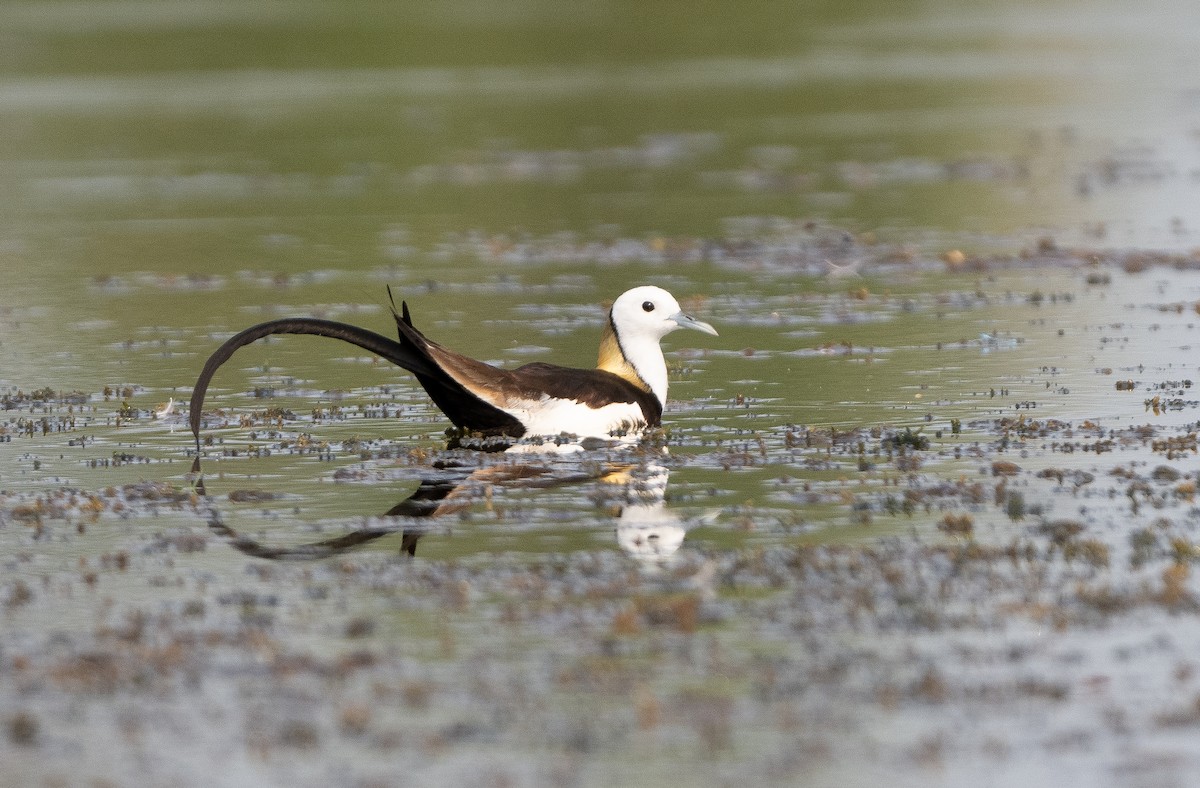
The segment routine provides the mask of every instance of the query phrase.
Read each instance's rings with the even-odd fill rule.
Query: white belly
[[[577,401],[552,399],[547,397],[539,401],[528,401],[502,408],[526,425],[526,437],[543,436],[557,436],[565,433],[583,438],[593,437],[608,438],[615,432],[639,430],[645,427],[645,420],[640,406],[635,403],[614,403],[595,409]]]

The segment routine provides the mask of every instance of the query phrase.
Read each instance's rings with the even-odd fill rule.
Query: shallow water
[[[6,785],[78,779],[186,784],[222,763],[228,783],[439,783],[790,782],[1051,784],[1082,775],[1098,783],[1177,782],[1195,769],[1195,578],[1196,329],[1200,299],[1196,10],[1184,2],[874,5],[798,9],[773,2],[705,12],[617,5],[572,10],[536,3],[415,9],[375,3],[30,3],[7,6],[0,45],[0,538],[0,709]],[[672,384],[664,432],[634,450],[510,458],[445,448],[445,421],[409,376],[349,346],[307,337],[278,338],[243,349],[218,373],[206,403],[201,492],[185,405],[204,358],[241,327],[285,315],[322,316],[389,333],[388,284],[433,339],[490,362],[592,364],[606,300],[642,281],[663,285],[722,335],[668,337]],[[447,493],[440,509],[407,498]]]

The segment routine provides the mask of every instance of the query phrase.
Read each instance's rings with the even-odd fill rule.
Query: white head
[[[640,286],[627,291],[614,300],[610,314],[611,327],[623,358],[664,405],[667,392],[666,366],[659,343],[662,337],[679,328],[689,328],[713,335],[718,334],[712,326],[684,314],[675,298],[668,292],[656,286]],[[603,345],[601,367],[605,367]]]
[[[645,338],[657,341],[670,332],[682,327],[691,328],[715,335],[716,331],[709,324],[698,321],[683,313],[676,299],[664,289],[654,286],[640,286],[627,291],[614,301],[611,312],[612,321],[622,341],[634,341]]]

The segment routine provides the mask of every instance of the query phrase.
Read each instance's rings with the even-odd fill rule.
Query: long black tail
[[[209,383],[220,366],[240,348],[266,336],[278,334],[306,334],[338,339],[353,344],[377,355],[419,376],[431,376],[438,372],[428,359],[411,347],[366,329],[344,323],[314,318],[297,317],[269,321],[250,327],[233,336],[218,348],[207,360],[195,384],[189,407],[189,420],[199,453],[200,443],[199,434],[202,407]]]

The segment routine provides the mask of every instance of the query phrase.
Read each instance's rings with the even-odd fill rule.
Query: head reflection
[[[665,495],[669,474],[668,467],[660,462],[647,462],[611,473],[599,480],[604,483],[618,488],[621,502],[616,512],[616,536],[618,545],[627,555],[647,566],[664,566],[682,545],[687,532],[681,519],[666,507]]]
[[[616,544],[629,556],[645,567],[664,566],[681,547],[687,531],[680,517],[666,508],[665,493],[669,475],[665,448],[658,454],[628,459],[579,460],[577,454],[567,463],[558,458],[524,455],[519,460],[481,466],[460,464],[454,460],[435,462],[416,490],[381,515],[372,517],[367,525],[333,538],[291,546],[271,546],[246,536],[228,525],[210,498],[207,521],[210,529],[227,539],[230,545],[247,555],[274,560],[314,560],[336,555],[386,536],[400,535],[400,552],[415,557],[418,542],[433,529],[438,518],[459,513],[488,496],[490,487],[545,489],[592,483],[597,486],[595,501],[616,520]],[[207,496],[202,481],[196,486],[201,495]]]

